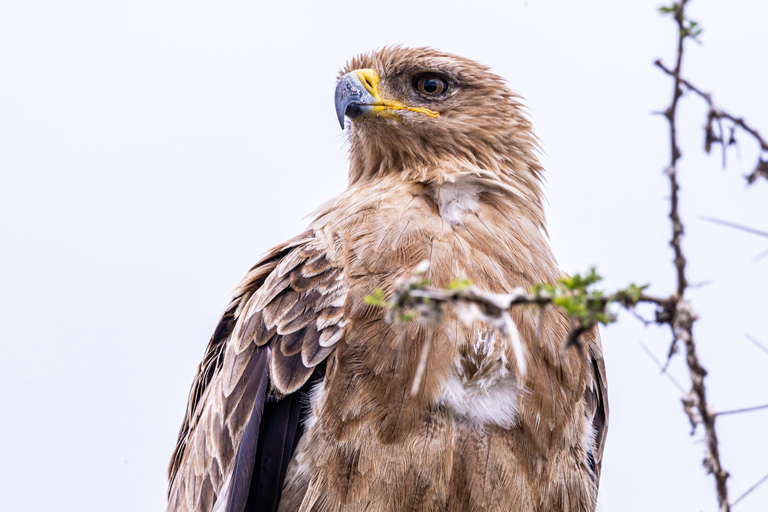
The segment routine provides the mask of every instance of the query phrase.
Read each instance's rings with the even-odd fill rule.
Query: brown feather
[[[312,374],[313,368],[306,367],[302,362],[301,354],[296,354],[292,356],[284,356],[281,351],[275,351],[272,356],[270,368],[272,382],[274,386],[281,394],[286,395],[294,392],[302,386]]]
[[[307,343],[305,342],[302,347],[301,355],[304,366],[309,368],[313,368],[326,359],[327,356],[335,350],[335,346],[323,347],[315,342],[311,342]]]
[[[287,356],[291,356],[300,352],[303,344],[305,335],[309,329],[316,331],[316,329],[312,326],[308,326],[300,330],[295,331],[289,334],[281,336],[279,342],[280,349],[283,355]]]
[[[324,254],[320,253],[312,257],[302,266],[301,273],[303,277],[314,277],[319,275],[329,269],[329,262]]]
[[[299,300],[281,317],[278,332],[283,335],[291,333],[303,328],[317,319],[318,312],[318,308],[324,301],[320,293],[314,290],[310,290],[302,294]]]

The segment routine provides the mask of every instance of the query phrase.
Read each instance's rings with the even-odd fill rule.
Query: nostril
[[[357,71],[357,75],[361,85],[371,93],[375,95],[376,93],[378,81],[378,77],[375,71],[371,69],[362,69]]]

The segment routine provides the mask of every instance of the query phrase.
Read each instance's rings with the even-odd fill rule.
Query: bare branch
[[[677,140],[676,112],[683,86],[703,96],[710,106],[709,119],[726,117],[750,133],[760,141],[762,150],[768,150],[768,146],[759,135],[743,121],[714,108],[711,98],[681,78],[685,39],[697,36],[692,30],[695,24],[686,18],[684,10],[689,0],[681,0],[664,11],[672,14],[678,28],[677,55],[674,70],[667,69],[658,59],[655,64],[674,79],[674,83],[671,103],[664,113],[669,125],[670,162],[666,170],[671,189],[669,218],[672,225],[672,234],[670,245],[674,252],[674,264],[677,275],[677,293],[670,298],[674,305],[663,309],[663,319],[657,314],[657,321],[665,319],[672,329],[673,340],[669,351],[670,357],[675,353],[678,342],[682,342],[686,351],[686,361],[691,379],[692,390],[683,400],[684,410],[690,421],[694,431],[699,424],[703,426],[706,439],[706,452],[703,466],[714,476],[720,512],[730,512],[727,486],[728,472],[723,469],[720,459],[718,439],[715,427],[715,416],[709,411],[705,382],[706,371],[699,361],[693,334],[693,325],[697,317],[690,303],[684,298],[688,283],[686,276],[686,261],[681,244],[684,228],[679,212],[679,185],[677,177],[677,163],[681,156]],[[709,150],[714,139],[709,121],[705,149]]]
[[[768,250],[767,250],[760,253],[756,256],[754,257],[752,261],[755,262],[759,261],[767,256],[768,256]]]
[[[684,395],[687,393],[684,389],[670,373],[666,371],[666,367],[663,365],[661,363],[644,343],[640,342],[641,346],[646,353],[657,366],[660,370],[660,373],[666,376],[674,385],[680,392],[680,393]]]
[[[472,285],[470,281],[455,281],[446,289],[433,288],[424,276],[430,264],[425,260],[417,268],[415,275],[397,282],[393,296],[385,301],[382,290],[378,289],[364,299],[367,303],[388,309],[387,320],[391,323],[400,320],[413,320],[418,313],[424,320],[432,317],[438,321],[442,321],[442,306],[450,303],[455,305],[460,319],[467,324],[477,320],[488,323],[511,340],[516,357],[518,370],[523,376],[526,371],[526,360],[522,352],[522,345],[518,331],[508,312],[512,307],[529,305],[543,307],[550,304],[555,304],[567,313],[572,325],[562,347],[563,352],[572,347],[582,350],[581,335],[589,331],[598,323],[606,324],[615,321],[615,314],[609,311],[609,306],[615,303],[631,311],[640,302],[653,303],[658,307],[657,318],[672,318],[672,313],[660,313],[672,307],[676,300],[648,296],[642,292],[647,287],[632,285],[608,295],[590,288],[602,278],[592,269],[585,275],[578,274],[558,280],[557,284],[542,284],[535,286],[529,291],[522,288],[516,288],[505,294],[491,293]],[[641,319],[646,325],[651,322]]]
[[[652,321],[647,319],[641,315],[634,309],[628,309],[629,313],[633,316],[645,326],[643,327],[647,327],[655,323]]]
[[[669,69],[659,60],[654,61],[656,66],[675,79],[675,98],[669,110],[665,112],[665,116],[673,123],[678,98],[682,93],[681,86],[703,98],[708,105],[707,122],[704,127],[705,133],[705,151],[709,153],[713,143],[721,143],[723,150],[723,168],[726,163],[725,156],[727,146],[731,145],[736,143],[735,134],[735,128],[738,127],[753,137],[758,143],[763,153],[768,152],[768,143],[755,128],[747,124],[743,117],[734,115],[715,105],[711,94],[705,92],[680,76],[681,70],[680,66],[682,55],[682,41],[689,36],[684,34],[678,41],[678,57],[677,64],[674,70]],[[755,169],[746,177],[748,184],[753,184],[760,176],[768,180],[768,162],[760,155]],[[728,140],[725,140],[725,134],[722,124],[722,119],[727,119],[733,123]],[[687,0],[679,4],[680,17],[676,16],[680,26],[684,18],[682,13]],[[720,135],[716,136],[713,129],[713,121],[718,123]],[[679,148],[675,145],[673,150],[680,156]],[[671,138],[676,139],[676,134],[673,130]],[[676,159],[673,158],[673,166]]]
[[[431,345],[433,333],[433,326],[429,324],[427,333],[420,357],[417,369],[410,392],[411,396],[416,396],[417,394],[427,366],[429,352]]]
[[[672,70],[668,69],[659,59],[653,63],[667,74],[675,78],[678,84],[682,85],[702,98],[706,101],[710,109],[708,114],[714,119],[725,119],[729,120],[742,129],[750,134],[760,145],[763,151],[768,151],[768,143],[755,128],[749,126],[743,118],[733,115],[722,109],[716,106],[712,99],[712,95],[703,91],[688,81],[679,76],[680,69]],[[722,137],[718,140],[713,140],[713,142],[724,143],[724,144],[733,143],[733,137],[727,141],[723,141]]]
[[[768,237],[768,232],[762,231],[735,223],[725,220],[704,216],[700,216],[701,219],[710,222],[722,225],[743,231],[760,236]]]
[[[763,405],[755,406],[744,408],[724,411],[718,412],[713,415],[718,416],[716,417],[727,415],[738,414],[760,410],[764,409],[768,409],[768,404]]]
[[[760,236],[768,237],[768,232],[761,231],[756,229],[745,226],[728,221],[704,216],[700,216],[700,218],[706,221],[722,225],[743,231]],[[752,259],[756,262],[768,255],[768,250],[760,253]]]
[[[745,334],[746,338],[763,351],[767,353],[768,353],[768,347],[761,343],[757,340],[748,334]]]
[[[731,505],[731,507],[735,506],[747,496],[761,485],[767,481],[768,481],[768,474],[763,477],[756,483],[735,500]]]
[[[768,180],[768,162],[762,158],[760,158],[756,167],[753,172],[746,177],[748,184],[753,184],[760,176]]]

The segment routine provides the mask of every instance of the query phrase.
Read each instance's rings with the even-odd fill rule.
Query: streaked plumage
[[[608,415],[603,356],[596,335],[586,336],[586,351],[561,351],[569,321],[558,309],[513,309],[512,314],[522,340],[527,371],[521,376],[510,341],[480,322],[465,326],[450,307],[439,325],[417,320],[395,327],[384,322],[384,311],[362,301],[378,286],[388,296],[399,278],[409,277],[422,260],[430,261],[428,276],[436,286],[446,286],[454,277],[465,277],[492,293],[554,280],[562,275],[550,250],[546,232],[536,138],[517,98],[489,69],[470,60],[432,50],[391,47],[354,58],[340,75],[336,107],[350,118],[350,184],[347,190],[321,208],[306,232],[271,251],[243,279],[212,338],[192,388],[188,408],[171,464],[168,511],[209,511],[353,512],[362,511],[594,511]],[[416,395],[410,393],[426,338],[430,341],[426,370]]]

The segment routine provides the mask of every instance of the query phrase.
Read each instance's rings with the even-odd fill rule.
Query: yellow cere
[[[385,110],[407,110],[424,114],[430,117],[435,118],[439,117],[439,112],[419,107],[411,107],[395,100],[391,100],[385,99],[380,96],[378,87],[380,80],[378,73],[373,69],[358,69],[356,73],[362,84],[378,102],[376,106],[376,115],[383,117],[391,117],[398,118],[399,116],[388,114]]]

